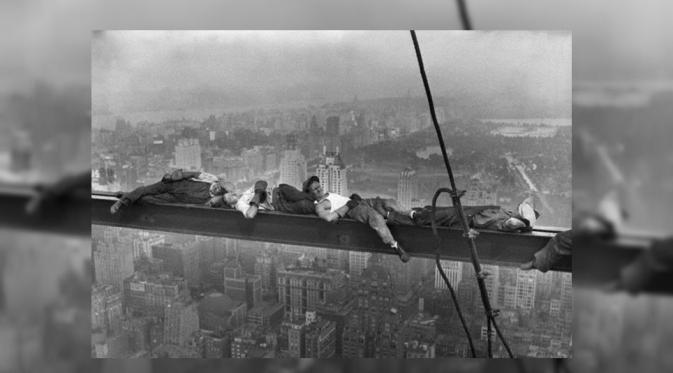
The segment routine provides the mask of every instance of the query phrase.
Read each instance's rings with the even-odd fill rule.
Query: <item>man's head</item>
[[[317,176],[313,175],[303,182],[302,189],[303,192],[306,193],[310,193],[310,187],[313,182],[318,182],[319,184],[319,179]]]
[[[241,196],[234,192],[226,192],[223,196],[224,200],[229,207],[234,207],[238,201],[240,197]]]
[[[525,220],[525,219],[518,217],[509,217],[509,218],[505,220],[502,224],[502,226],[501,230],[510,232],[522,230],[527,228],[529,225]]]
[[[314,199],[319,200],[323,198],[325,194],[325,193],[321,186],[319,181],[314,181],[308,184],[308,194],[310,194]]]
[[[221,196],[233,190],[233,186],[229,183],[220,180],[215,182],[211,184],[210,191],[211,195],[216,196]]]

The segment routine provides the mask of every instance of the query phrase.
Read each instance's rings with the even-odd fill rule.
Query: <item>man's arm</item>
[[[319,217],[328,222],[336,222],[348,212],[349,208],[347,205],[340,208],[333,212],[331,212],[331,204],[329,200],[324,200],[316,205],[316,212]]]
[[[196,179],[200,181],[208,182],[212,183],[218,181],[218,177],[212,174],[204,172],[190,172],[188,173],[193,175],[192,176],[187,178],[189,178]]]
[[[251,203],[252,199],[254,196],[254,191],[252,188],[245,191],[239,198],[235,205],[235,209],[241,212],[246,219],[251,219],[255,217],[258,211],[258,205],[254,203]]]
[[[165,174],[162,179],[162,182],[168,183],[177,181],[193,179],[206,182],[213,182],[218,181],[217,176],[205,172],[195,171],[185,171],[181,169],[177,169],[170,173]]]

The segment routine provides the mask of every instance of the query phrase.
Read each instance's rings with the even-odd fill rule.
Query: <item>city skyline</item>
[[[448,301],[447,289],[437,286],[436,268],[431,260],[417,258],[403,265],[394,256],[229,239],[224,239],[98,226],[93,226],[94,254],[101,258],[94,262],[94,283],[92,289],[92,357],[209,357],[214,358],[277,357],[353,357],[399,358],[468,357],[468,343],[458,329],[456,315]],[[501,310],[500,324],[517,356],[570,357],[570,325],[572,317],[571,273],[526,272],[512,267],[484,265],[491,274],[486,285],[493,305]],[[484,322],[473,269],[468,263],[444,261],[472,332],[480,331],[482,338],[477,344],[479,353],[484,353]],[[103,277],[98,269],[133,259],[135,271],[124,279],[123,289],[116,288],[117,279]],[[503,346],[496,341],[495,356],[506,356]],[[150,242],[155,243],[151,251],[135,250]],[[99,255],[112,250],[117,256]]]
[[[275,187],[285,183],[300,189],[307,176],[317,175],[325,192],[347,196],[354,192],[364,198],[398,199],[405,210],[429,205],[432,194],[447,182],[408,33],[401,31],[309,31],[223,32],[95,31],[92,44],[92,190],[127,191],[162,180],[164,174],[178,168],[215,175],[236,191],[247,190],[260,179],[265,181],[272,200],[276,198]],[[93,313],[92,357],[432,358],[469,356],[469,347],[432,260],[416,258],[405,264],[395,255],[228,239],[93,226],[93,247],[96,308]],[[571,187],[571,38],[569,32],[492,32],[420,31],[419,39],[435,96],[438,123],[451,137],[446,149],[457,168],[456,180],[467,188],[464,203],[513,209],[532,193],[543,224],[569,227]],[[492,305],[501,309],[500,323],[517,355],[533,357],[569,357],[571,344],[571,274],[527,272],[488,263],[486,285]],[[485,342],[486,325],[473,268],[465,263],[444,263],[462,307],[469,316],[469,334]],[[494,357],[506,357],[503,344],[495,341]],[[478,343],[477,356],[486,356],[485,343]],[[438,206],[451,206],[449,197],[439,198]]]

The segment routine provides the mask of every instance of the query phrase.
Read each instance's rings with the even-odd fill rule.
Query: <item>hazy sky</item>
[[[167,2],[163,0],[2,0],[0,4],[0,50],[4,51],[0,65],[0,93],[24,88],[39,80],[58,85],[75,83],[88,85],[90,72],[90,48],[91,30],[104,29],[400,29],[416,28],[456,29],[460,27],[454,1],[430,0],[420,3],[413,0],[349,0],[333,1],[297,0],[274,1],[262,0],[195,0],[187,2]],[[475,27],[483,29],[510,29],[573,30],[573,67],[576,80],[673,79],[673,35],[669,26],[673,2],[668,0],[565,0],[469,0],[468,4]]]
[[[165,110],[177,104],[223,107],[250,104],[271,104],[284,101],[323,99],[328,101],[349,100],[356,95],[361,98],[402,96],[410,91],[414,94],[422,94],[422,85],[409,31],[108,31],[95,34],[92,44],[92,96],[95,109],[109,109],[116,113],[131,110],[156,109],[165,104]],[[529,102],[532,106],[561,107],[570,115],[572,46],[569,32],[537,32],[519,31],[497,32],[419,31],[418,36],[433,92],[471,95],[504,101]]]

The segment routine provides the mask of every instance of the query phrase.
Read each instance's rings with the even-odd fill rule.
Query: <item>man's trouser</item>
[[[382,214],[378,212],[379,211],[372,206],[377,206],[378,208],[382,208],[382,201],[379,197],[378,201],[374,201],[377,199],[372,199],[362,200],[357,206],[347,212],[346,216],[355,220],[361,223],[368,224],[379,236],[385,244],[391,244],[395,241],[390,231]]]
[[[173,182],[160,182],[145,186],[140,187],[128,193],[124,194],[121,198],[122,203],[126,205],[133,204],[141,200],[141,202],[160,203],[176,203],[199,204],[204,204],[211,198],[210,193],[210,184],[191,180],[182,180]]]
[[[276,188],[274,188],[272,198],[272,205],[277,211],[294,214],[315,214],[315,202],[309,194],[305,193],[290,185],[286,184],[281,184]]]

